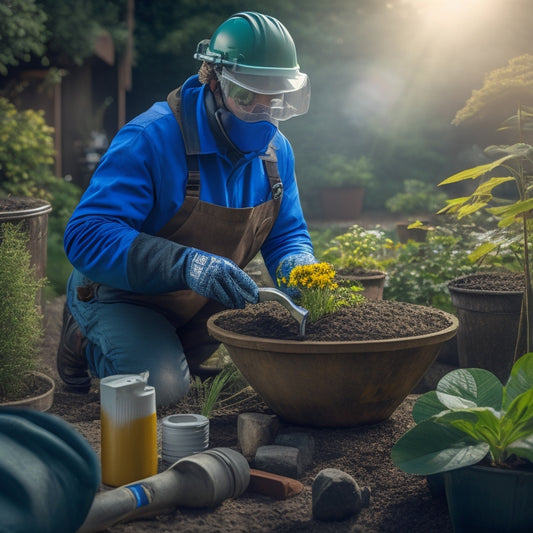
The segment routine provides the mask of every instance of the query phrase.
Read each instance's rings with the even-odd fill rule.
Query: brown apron
[[[197,164],[194,160],[197,154],[188,157],[189,173],[185,199],[180,209],[156,235],[183,245],[193,247],[231,259],[243,269],[256,255],[270,232],[277,217],[281,203],[282,187],[277,167],[277,162],[274,150],[270,148],[268,154],[262,157],[271,187],[273,199],[254,207],[246,208],[230,208],[204,202],[199,199],[201,182]],[[141,300],[163,313],[176,328],[189,362],[199,363],[209,357],[218,344],[207,333],[206,323],[209,316],[218,311],[224,309],[221,305],[190,290],[182,290],[158,295],[139,295]],[[169,94],[169,102],[183,133],[184,125],[181,121],[179,91]]]

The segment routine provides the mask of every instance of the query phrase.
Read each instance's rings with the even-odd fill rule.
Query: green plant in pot
[[[499,255],[508,250],[514,251],[521,265],[522,275],[514,292],[508,289],[504,292],[513,292],[516,304],[509,301],[506,294],[504,300],[496,294],[491,295],[494,301],[498,300],[498,314],[509,314],[511,322],[508,326],[502,326],[501,318],[495,316],[483,331],[478,344],[478,353],[488,358],[495,345],[493,341],[487,342],[487,350],[481,347],[482,339],[489,339],[490,331],[511,332],[510,336],[496,351],[495,356],[504,362],[499,372],[500,379],[505,380],[514,361],[525,353],[533,350],[533,301],[530,265],[531,227],[531,214],[533,207],[533,145],[528,142],[527,135],[533,125],[533,109],[519,102],[533,100],[533,80],[530,75],[533,68],[533,56],[525,55],[510,61],[508,66],[494,71],[488,75],[482,88],[474,92],[464,108],[457,113],[453,123],[458,124],[469,118],[481,116],[509,106],[509,102],[514,102],[515,113],[505,121],[499,129],[502,135],[514,140],[515,144],[493,145],[485,149],[485,153],[492,161],[459,172],[441,182],[440,185],[455,185],[470,180],[478,180],[479,184],[472,193],[450,199],[440,213],[452,214],[459,220],[467,220],[471,215],[480,211],[488,211],[498,222],[497,228],[486,233],[484,241],[470,256],[473,262],[489,255]],[[466,293],[452,280],[450,292],[461,289],[459,295]],[[457,336],[461,353],[461,340],[463,336],[460,328]],[[477,346],[471,345],[468,349],[473,352]],[[460,320],[466,328],[466,313],[465,318]],[[462,309],[468,304],[461,304]],[[471,280],[456,280],[463,282]]]
[[[38,293],[44,283],[44,279],[36,279],[27,248],[27,235],[21,231],[19,226],[11,224],[3,224],[0,228],[0,397],[1,403],[12,403],[22,401],[21,398],[32,395],[37,387],[39,397],[47,391],[40,386],[43,381],[53,390],[53,382],[35,371],[41,346],[42,324],[36,301]],[[37,401],[33,406],[43,411],[50,406],[48,397]]]
[[[386,276],[386,266],[394,244],[379,227],[369,230],[355,224],[350,227],[346,232],[336,236],[329,241],[325,250],[321,255],[321,259],[334,265],[339,278],[358,281],[364,288],[364,295],[368,298],[382,299]]]
[[[366,156],[357,157],[350,157],[343,154],[331,154],[326,160],[318,175],[323,218],[330,220],[352,220],[360,215],[363,205],[365,189],[372,183],[374,174],[371,162]]]
[[[505,385],[492,373],[484,369],[474,368],[453,370],[442,378],[435,389],[420,396],[413,407],[412,415],[416,424],[396,442],[391,453],[394,464],[407,473],[428,476],[438,474],[443,476],[448,504],[455,533],[496,532],[519,533],[533,530],[533,515],[529,506],[533,500],[533,353],[527,353],[516,362]]]
[[[396,227],[399,241],[404,244],[409,240],[420,242],[425,242],[428,231],[431,227],[428,218],[428,214],[434,212],[445,202],[447,195],[441,191],[436,191],[434,185],[414,179],[408,179],[403,182],[403,190],[388,198],[385,203],[386,208],[392,213],[402,215],[406,219],[397,222]]]

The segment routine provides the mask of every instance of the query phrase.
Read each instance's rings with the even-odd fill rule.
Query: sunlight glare
[[[495,4],[499,0],[408,0],[415,7],[419,14],[423,23],[430,28],[454,27],[456,28],[471,24],[474,19],[478,20],[486,14],[490,13]]]

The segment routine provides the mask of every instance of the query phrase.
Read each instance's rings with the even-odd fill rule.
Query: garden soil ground
[[[300,479],[305,488],[300,494],[285,500],[277,500],[247,491],[237,499],[225,501],[215,509],[196,509],[174,508],[153,517],[114,525],[106,531],[131,533],[150,532],[191,532],[227,533],[275,532],[432,533],[448,533],[452,532],[445,501],[431,496],[424,478],[404,474],[391,463],[390,454],[392,445],[413,423],[410,413],[418,394],[411,394],[387,421],[375,425],[344,429],[296,428],[311,435],[316,440],[313,461]],[[40,369],[55,378],[57,384],[54,403],[50,412],[71,423],[88,441],[96,452],[100,453],[100,409],[98,383],[94,380],[90,392],[85,395],[77,395],[64,390],[55,370],[55,355],[59,338],[63,298],[57,298],[44,304],[46,333]],[[340,469],[353,477],[361,487],[369,487],[371,491],[370,505],[355,516],[343,521],[323,522],[312,519],[312,483],[319,472],[327,468]],[[239,451],[237,435],[237,417],[240,412],[251,411],[270,412],[258,397],[251,391],[248,399],[237,409],[218,412],[210,421],[210,447],[229,447]],[[413,392],[419,393],[434,387],[437,379],[453,367],[437,361]],[[172,413],[191,412],[191,404],[187,401],[158,411],[158,419]]]

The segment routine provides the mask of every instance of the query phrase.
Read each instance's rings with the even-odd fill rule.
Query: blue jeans
[[[181,342],[175,329],[163,315],[148,307],[123,300],[124,292],[104,285],[97,286],[93,297],[87,301],[81,301],[77,296],[77,288],[86,286],[91,282],[75,269],[67,283],[67,301],[73,316],[87,340],[86,356],[91,374],[99,378],[117,374],[137,374],[147,370],[149,374],[148,384],[155,387],[157,405],[162,406],[177,402],[187,394],[190,384],[189,368]]]

